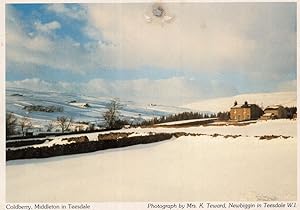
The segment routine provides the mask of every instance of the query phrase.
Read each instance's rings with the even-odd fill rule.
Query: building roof
[[[264,109],[267,110],[275,110],[281,108],[283,108],[283,106],[279,105],[271,105],[273,106],[269,106]]]
[[[230,107],[233,108],[251,108],[249,107],[253,106],[257,104],[237,104],[237,105]]]

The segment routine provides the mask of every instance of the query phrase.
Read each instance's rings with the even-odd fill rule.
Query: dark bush
[[[273,139],[278,138],[281,136],[279,135],[263,135],[265,136],[261,136],[260,135],[259,140],[269,140]]]
[[[30,112],[34,111],[39,112],[63,112],[64,110],[62,106],[51,106],[35,105],[29,105],[22,108]]]

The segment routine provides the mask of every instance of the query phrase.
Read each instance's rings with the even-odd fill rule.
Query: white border
[[[5,123],[4,125],[5,119],[5,4],[16,3],[149,3],[158,2],[155,0],[85,0],[42,0],[5,0],[0,2],[0,70],[0,90],[0,116],[3,118],[0,122],[0,149],[1,153],[0,158],[0,209],[5,209],[5,194],[6,190],[5,185],[6,185],[5,180]],[[237,1],[235,0],[190,0],[186,1],[182,0],[161,0],[161,2],[177,2],[181,3],[188,2],[213,3],[225,3],[268,2],[297,2],[297,108],[300,104],[300,97],[298,97],[299,86],[298,81],[300,81],[299,69],[300,65],[298,61],[299,57],[298,48],[300,43],[298,30],[300,29],[300,24],[298,20],[298,16],[300,12],[299,0],[254,0],[256,1],[242,0]],[[134,210],[147,209],[152,209],[147,207],[148,202],[104,202],[102,203],[86,203],[92,206],[91,207],[90,210],[99,209],[130,209]],[[300,152],[300,145],[297,138],[297,195],[298,209],[300,204],[299,202],[300,198],[299,187],[300,181],[299,177],[300,171],[299,167],[300,159],[299,150]],[[297,132],[300,133],[300,123],[297,119]],[[278,209],[294,209],[292,208],[275,208]],[[241,202],[244,203],[256,203],[254,202]],[[202,203],[200,201],[193,203]],[[175,202],[167,202],[171,204]],[[165,202],[159,202],[163,204]],[[234,203],[240,203],[239,201]],[[158,202],[152,202],[155,203],[160,203]],[[185,202],[179,202],[182,203],[187,203]],[[55,204],[55,203],[48,203],[51,204]],[[56,203],[59,204],[63,203]]]
[[[5,123],[4,125],[5,119],[5,4],[1,2],[0,5],[0,70],[0,114],[1,118],[0,123],[0,142],[1,140],[0,147],[1,154],[0,157],[0,208],[3,209],[2,206],[3,204],[4,206],[6,189],[5,174],[5,144],[6,140],[5,135]]]
[[[192,2],[199,3],[223,3],[221,2],[228,3],[238,3],[265,2],[281,2],[285,3],[290,2],[298,2],[298,0],[247,0],[5,0],[6,4],[13,3],[151,3],[158,2],[173,3],[171,2],[178,3],[194,3]]]
[[[299,40],[300,36],[299,33],[300,25],[299,20],[300,8],[299,1],[297,1],[297,110],[300,110],[299,109],[300,102],[299,91],[299,83],[300,79],[299,70],[300,65],[299,62]],[[300,177],[299,179],[300,171],[299,166],[300,160],[299,162],[300,154],[299,156],[300,146],[299,142],[300,124],[299,119],[297,119],[297,197],[298,205],[300,205],[299,203],[300,199]],[[300,111],[296,111],[298,112]]]

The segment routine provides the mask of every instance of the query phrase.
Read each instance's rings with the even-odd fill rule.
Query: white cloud
[[[164,4],[176,17],[171,24],[149,23],[144,19],[144,13],[152,4],[107,4],[87,5],[88,21],[87,33],[91,38],[109,40],[113,43],[115,47],[95,51],[95,57],[105,56],[104,63],[108,66],[116,68],[137,69],[147,66],[163,69],[178,69],[185,71],[201,72],[205,73],[235,71],[253,79],[260,80],[265,77],[280,80],[289,68],[291,72],[296,72],[296,31],[294,27],[296,20],[296,8],[294,4],[257,3],[247,4],[220,4],[183,3],[181,4]]]
[[[49,4],[51,5],[47,6],[47,10],[53,12],[57,14],[57,15],[66,16],[73,19],[80,20],[85,19],[86,13],[86,11],[81,7],[77,6],[73,4],[68,4],[68,6],[64,5],[66,4],[59,3],[55,3],[57,4]]]
[[[121,70],[138,70],[144,67],[155,68],[160,70],[171,69],[185,73],[203,73],[207,79],[211,74],[234,72],[258,84],[265,81],[285,79],[296,71],[296,29],[293,28],[296,21],[296,3],[284,4],[266,3],[236,4],[180,3],[163,5],[176,17],[171,24],[149,23],[144,19],[144,12],[150,8],[152,4],[133,4],[85,4],[80,7],[75,5],[53,4],[47,6],[48,10],[62,17],[66,17],[75,20],[85,20],[87,24],[82,26],[82,32],[95,41],[85,43],[79,43],[70,38],[55,37],[51,39],[47,33],[63,27],[64,22],[51,21],[45,24],[37,22],[36,27],[41,32],[34,35],[28,35],[16,11],[7,5],[6,17],[8,20],[6,25],[7,63],[15,63],[19,65],[47,66],[52,68],[84,75],[101,68],[110,70],[114,68]],[[208,81],[204,84],[198,84],[199,80],[190,81],[179,77],[174,77],[166,80],[150,80],[112,81],[96,79],[84,84],[79,85],[80,89],[90,93],[109,96],[113,95],[146,100],[165,100],[169,102],[189,101],[198,97],[206,98],[212,96],[230,95],[239,91],[234,81],[231,85],[224,79]],[[63,87],[67,90],[73,87],[72,83],[68,83]],[[290,85],[281,84],[283,89]]]
[[[88,82],[84,87],[84,91],[95,95],[99,94],[100,95],[117,97],[126,100],[143,101],[159,103],[168,103],[177,104],[182,102],[189,101],[195,96],[199,97],[199,93],[195,94],[194,90],[190,86],[187,81],[183,78],[178,78],[177,77],[173,78],[160,80],[150,80],[146,79],[134,80],[122,80],[110,81],[99,79],[95,79]]]
[[[6,82],[6,87],[9,88],[13,88],[11,87],[18,88],[23,88],[31,90],[49,91],[53,91],[54,86],[50,83],[44,81],[37,78],[32,78],[34,79],[27,79],[19,81],[14,81]]]
[[[43,24],[40,22],[36,22],[35,25],[36,30],[40,32],[47,33],[51,33],[53,31],[61,28],[61,24],[57,21],[54,21],[50,22]]]
[[[87,43],[81,49],[76,41],[59,39],[51,40],[46,36],[39,35],[32,37],[26,35],[21,24],[14,22],[8,23],[7,30],[9,34],[7,41],[9,51],[10,46],[14,45],[13,54],[20,54],[16,60],[23,56],[25,58],[37,49],[44,52],[48,49],[48,53],[33,56],[35,59],[28,59],[29,62],[48,65],[55,68],[82,73],[99,68],[138,69],[146,66],[161,69],[175,69],[183,71],[191,71],[207,73],[225,71],[233,71],[242,72],[255,78],[256,73],[270,76],[277,80],[287,69],[294,71],[296,60],[296,31],[293,31],[293,17],[291,4],[234,4],[174,3],[164,4],[167,9],[177,17],[171,24],[147,23],[143,15],[147,9],[151,8],[151,4],[131,3],[133,4],[87,4],[81,5],[49,4],[46,9],[62,16],[77,19],[85,19],[88,24],[81,29],[83,33],[96,41]],[[54,21],[44,24],[36,22],[36,29],[46,32],[61,28],[61,23]],[[7,16],[11,16],[17,19],[17,15],[8,12]],[[28,51],[19,48],[23,45]],[[20,39],[18,43],[14,41]]]
[[[212,95],[217,96],[224,95],[224,90],[232,88],[224,83],[221,88],[212,82],[207,84],[200,84],[181,77],[173,77],[173,78],[157,80],[142,79],[134,80],[112,80],[94,79],[84,83],[54,82],[44,81],[36,78],[17,81],[6,81],[6,87],[9,88],[13,87],[16,88],[24,88],[32,90],[48,91],[69,92],[80,94],[114,98],[116,97],[126,101],[132,101],[144,103],[154,103],[174,105],[180,105],[211,97]],[[225,94],[227,96],[232,95],[237,92],[231,90]]]
[[[24,28],[20,18],[15,10],[11,7],[7,6],[6,16],[7,20],[6,29],[6,56],[8,64],[13,63],[21,66],[25,64],[34,66],[38,65],[42,66],[46,66],[64,71],[76,72],[82,74],[86,73],[86,71],[93,70],[99,66],[100,66],[101,59],[96,58],[92,53],[95,52],[89,52],[85,49],[81,48],[78,43],[70,38],[58,38],[52,39],[47,32],[57,29],[62,26],[59,23],[55,21],[44,24],[38,23],[35,25],[39,32],[43,32],[45,33],[28,34]]]

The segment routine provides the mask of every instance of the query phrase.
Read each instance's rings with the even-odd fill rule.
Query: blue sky
[[[152,17],[153,21],[149,23],[145,20],[145,16],[151,16],[152,4],[11,4],[6,6],[6,81],[7,87],[37,88],[70,92],[76,91],[83,94],[110,97],[118,97],[135,101],[176,104],[182,104],[208,98],[228,96],[244,93],[259,92],[296,91],[296,3],[206,3],[164,4],[167,14],[175,18],[169,23],[164,23],[158,18]]]

